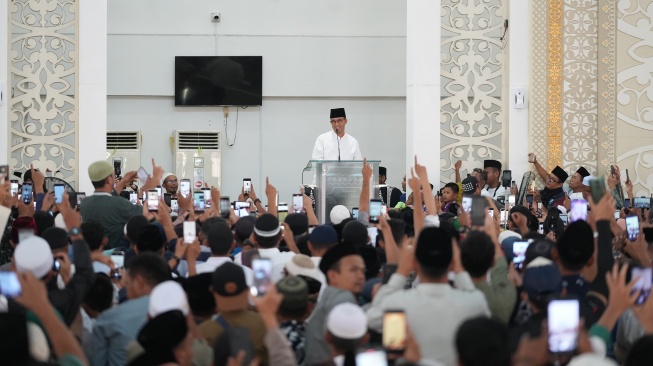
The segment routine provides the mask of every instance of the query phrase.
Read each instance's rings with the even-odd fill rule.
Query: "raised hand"
[[[30,164],[30,168],[32,176],[33,185],[34,191],[36,194],[45,192],[43,190],[43,189],[45,177],[43,173],[33,167],[33,164]]]
[[[362,171],[363,179],[367,182],[369,182],[369,180],[371,177],[373,173],[373,170],[371,165],[367,164],[367,162],[366,158],[364,158]]]

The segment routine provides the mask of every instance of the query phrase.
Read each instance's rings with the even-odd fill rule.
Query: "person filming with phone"
[[[339,161],[356,160],[363,160],[358,141],[353,137],[345,133],[345,128],[348,121],[346,115],[344,107],[343,108],[331,109],[330,120],[332,130],[319,136],[315,143],[312,155],[312,160],[335,160]]]
[[[543,205],[548,210],[564,204],[565,198],[565,193],[563,190],[563,185],[569,176],[562,167],[556,166],[549,174],[546,171],[538,161],[535,155],[531,153],[529,156],[529,162],[533,164],[541,178],[545,181],[545,188],[540,193],[541,200]]]

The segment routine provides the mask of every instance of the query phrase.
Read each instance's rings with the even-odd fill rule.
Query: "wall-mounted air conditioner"
[[[120,160],[121,164],[121,176],[130,171],[137,171],[141,166],[141,131],[107,131],[106,143],[107,149],[106,160],[115,166],[114,161]]]
[[[205,181],[210,186],[220,187],[221,179],[221,164],[220,133],[207,131],[174,131],[174,158],[173,165],[178,179],[190,179],[192,189],[197,190],[203,188]]]

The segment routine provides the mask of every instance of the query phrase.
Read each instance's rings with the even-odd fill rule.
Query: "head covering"
[[[464,194],[470,194],[474,193],[479,185],[478,181],[475,177],[471,176],[466,177],[468,178],[463,179],[462,184],[463,195]]]
[[[251,216],[246,216],[238,219],[234,226],[234,230],[236,238],[240,241],[243,241],[249,237],[253,233],[254,226],[256,219]]]
[[[88,167],[88,171],[89,177],[92,182],[98,182],[103,180],[114,173],[114,168],[108,161],[104,160],[100,160],[93,163]]]
[[[256,219],[253,230],[255,234],[261,237],[273,237],[279,234],[281,230],[279,223],[278,218],[271,214],[266,213]]]
[[[327,317],[326,326],[327,330],[334,336],[341,339],[347,339],[354,340],[362,338],[367,332],[367,317],[361,307],[352,303],[346,302],[345,303],[341,303],[332,308]]]
[[[303,276],[315,279],[315,280],[320,281],[324,277],[313,261],[307,255],[301,254],[297,254],[286,262],[285,267],[287,273],[292,276]]]
[[[339,224],[344,220],[351,217],[349,210],[345,206],[341,205],[336,205],[331,209],[330,214],[330,219],[333,225],[337,225]]]
[[[445,268],[450,265],[453,255],[451,235],[444,229],[436,227],[428,227],[423,229],[418,238],[415,250],[415,257],[420,265],[431,268]]]
[[[380,175],[386,176],[387,174],[387,168],[385,167],[379,166],[379,175],[382,176]]]
[[[52,227],[45,230],[41,236],[45,240],[46,240],[52,250],[61,249],[65,247],[69,244],[69,240],[67,232],[63,229],[56,227]]]
[[[561,184],[565,182],[567,180],[568,176],[568,175],[561,167],[557,166],[551,171],[551,175],[552,174],[558,178]]]
[[[593,230],[587,222],[580,220],[568,225],[557,241],[556,246],[558,252],[561,258],[562,259],[569,264],[584,265],[592,256],[594,252],[594,245]]]
[[[201,273],[201,274],[187,278],[177,279],[181,282],[183,287],[186,292],[190,309],[194,315],[199,316],[214,314],[216,306],[215,300],[211,292],[212,278],[212,273]]]
[[[35,235],[37,234],[37,226],[35,220],[31,217],[19,217],[12,222],[11,240],[15,243],[13,244],[18,244],[19,240],[19,231],[25,229],[32,229]]]
[[[343,228],[342,233],[342,242],[349,242],[354,244],[360,246],[368,244],[368,240],[369,238],[367,229],[364,224],[357,220],[353,220],[346,223]]]
[[[231,262],[226,262],[218,267],[213,273],[212,278],[212,288],[217,298],[217,306],[220,311],[229,311],[241,309],[247,309],[248,305],[247,290],[248,288],[242,267]]]
[[[329,269],[343,258],[347,256],[354,255],[359,255],[359,254],[355,247],[351,244],[338,244],[327,251],[320,262],[319,267],[322,272],[326,275]]]
[[[291,310],[300,309],[305,308],[308,303],[308,287],[306,281],[298,277],[293,276],[289,276],[280,280],[276,285],[278,292],[283,295],[283,299],[279,309]]]
[[[533,216],[530,210],[526,207],[522,205],[516,205],[511,208],[509,212],[509,216],[512,218],[512,213],[517,213],[521,214],[525,216],[527,220],[527,226],[530,226],[530,223],[533,217]]]
[[[308,216],[302,213],[291,213],[286,216],[284,221],[290,228],[294,235],[300,235],[305,234],[308,230],[309,225],[308,220]]]
[[[50,247],[46,241],[42,238],[37,236],[31,236],[19,244],[14,251],[14,258],[17,272],[20,273],[31,272],[36,278],[42,278],[49,273],[53,266],[54,261]]]
[[[162,235],[158,225],[152,224],[148,224],[139,231],[138,240],[136,245],[140,253],[141,252],[152,252],[156,253],[160,251],[163,247],[166,241],[164,236]]]
[[[162,185],[165,182],[168,177],[172,176],[176,176],[176,174],[174,173],[168,172],[170,173],[166,173],[163,177],[161,183],[162,181]]]
[[[502,163],[496,160],[484,160],[484,168],[495,168],[499,170],[500,172],[502,169]]]
[[[141,231],[145,226],[149,225],[149,221],[145,216],[141,215],[137,215],[130,218],[127,222],[125,226],[126,234],[125,234],[129,241],[133,243],[137,242]]]
[[[149,298],[148,315],[152,318],[169,311],[176,310],[181,311],[184,315],[188,315],[189,311],[189,307],[184,290],[179,283],[172,281],[166,281],[157,285],[152,291]]]
[[[526,251],[524,265],[528,265],[538,257],[544,258],[552,261],[552,250],[555,245],[556,244],[546,239],[540,239],[536,240],[529,245]]]
[[[582,183],[585,186],[589,187],[590,185],[590,181],[593,179],[595,179],[595,177],[591,175],[587,175],[589,176],[584,177]]]
[[[551,261],[545,258],[539,257],[527,266],[524,272],[522,290],[528,294],[529,299],[534,300],[552,293],[559,287],[561,280],[561,276],[556,265]]]
[[[503,243],[504,240],[511,237],[515,237],[519,239],[521,239],[521,235],[519,233],[509,230],[504,230],[504,231],[500,233],[498,237],[498,241],[499,243]]]
[[[338,242],[338,238],[336,230],[332,226],[328,225],[320,225],[315,227],[309,236],[309,241],[313,244],[333,244]]]
[[[578,168],[576,172],[577,173],[583,178],[590,176],[590,172],[584,167],[582,166]]]
[[[336,108],[330,110],[330,118],[337,118],[341,117],[346,118],[345,108]]]
[[[67,233],[68,229],[63,216],[62,214],[57,214],[54,220],[55,224],[55,227],[65,230]]]
[[[182,312],[177,310],[173,310],[161,314],[149,320],[141,329],[137,337],[137,341],[146,351],[129,364],[132,365],[158,365],[168,363],[176,363],[177,361],[173,351],[186,337],[188,333],[188,329],[186,316]]]

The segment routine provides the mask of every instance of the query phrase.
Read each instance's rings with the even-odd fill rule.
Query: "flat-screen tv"
[[[175,106],[255,106],[262,105],[262,56],[175,56]]]

